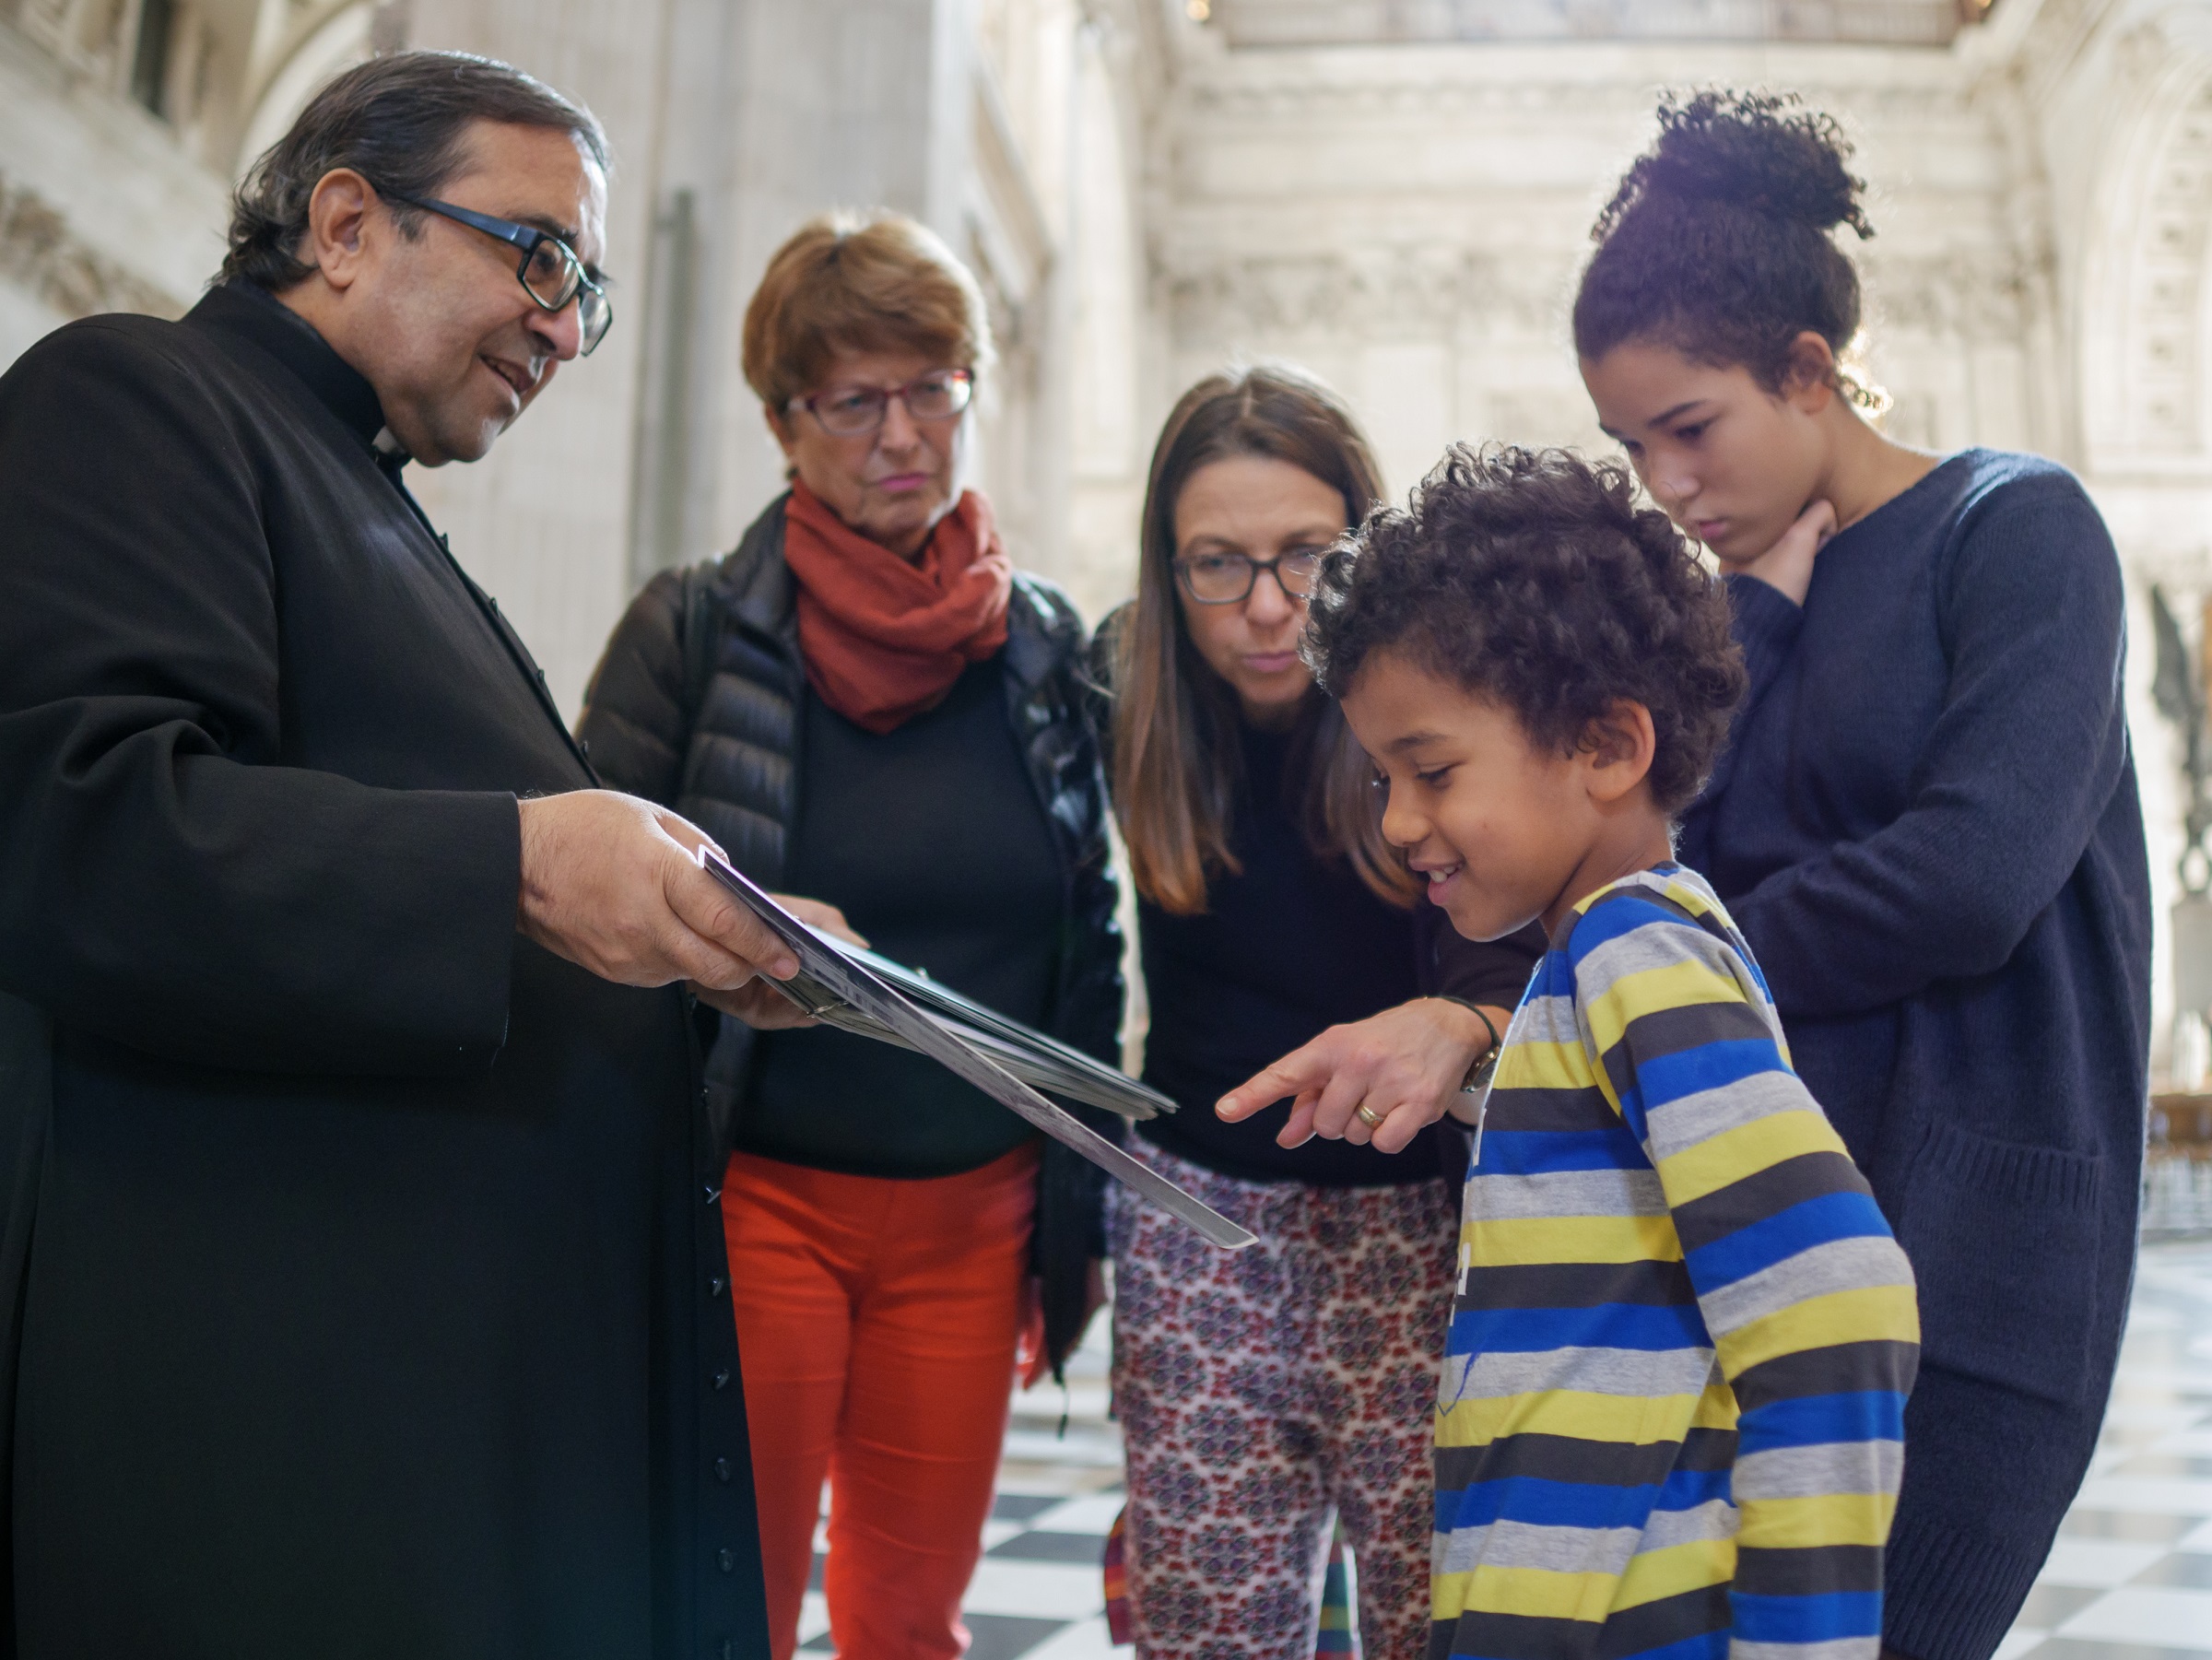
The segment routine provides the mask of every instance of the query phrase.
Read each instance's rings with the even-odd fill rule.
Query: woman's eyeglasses
[[[508,242],[522,251],[516,275],[523,288],[544,312],[558,313],[572,300],[578,301],[582,355],[589,355],[605,336],[612,322],[611,307],[603,284],[588,274],[580,259],[563,240],[544,230],[432,199],[413,198],[386,193],[388,199],[443,217]]]
[[[1266,560],[1256,560],[1241,554],[1209,553],[1175,559],[1174,568],[1186,594],[1195,602],[1206,605],[1240,604],[1251,595],[1262,571],[1272,575],[1288,599],[1301,600],[1311,596],[1324,555],[1324,549],[1298,550]]]
[[[875,432],[883,424],[890,400],[900,398],[912,420],[936,421],[959,417],[971,403],[974,375],[966,369],[935,370],[898,387],[881,388],[857,386],[834,388],[808,396],[793,398],[787,407],[809,411],[827,432],[839,436],[858,436]]]

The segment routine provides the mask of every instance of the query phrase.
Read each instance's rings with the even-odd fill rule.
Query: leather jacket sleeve
[[[1052,1034],[1111,1065],[1118,1065],[1124,1001],[1123,936],[1117,918],[1119,891],[1112,863],[1107,797],[1092,697],[1088,693],[1085,667],[1088,644],[1080,618],[1063,595],[1034,581],[1025,583],[1039,626],[1050,650],[1050,667],[1035,684],[1036,713],[1031,764],[1047,789],[1049,810],[1069,862],[1069,900]],[[1089,1260],[1106,1255],[1103,1222],[1104,1173],[1065,1147],[1048,1143],[1041,1169],[1031,1261],[1041,1282],[1046,1352],[1055,1377],[1082,1335]],[[1078,1106],[1070,1108],[1083,1121],[1118,1144],[1126,1126],[1113,1114]]]

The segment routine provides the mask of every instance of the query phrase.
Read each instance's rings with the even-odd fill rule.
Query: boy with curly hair
[[[1918,1360],[1912,1270],[1841,1142],[1791,1066],[1780,1020],[1750,950],[1709,887],[1672,859],[1671,819],[1701,787],[1746,683],[1723,594],[1663,514],[1636,509],[1626,472],[1559,451],[1453,450],[1404,510],[1380,510],[1326,561],[1312,603],[1309,653],[1388,786],[1383,828],[1464,936],[1492,940],[1540,918],[1551,942],[1510,1026],[1476,1125],[1437,1428],[1430,1657],[1752,1660],[1873,1660],[1881,1631],[1882,1555],[1902,1465],[1901,1415]]]

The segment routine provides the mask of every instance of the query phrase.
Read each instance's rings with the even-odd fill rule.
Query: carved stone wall
[[[28,185],[15,185],[0,172],[0,274],[66,321],[109,312],[134,312],[171,317],[182,315],[185,302],[158,288],[137,273],[79,239],[65,212]]]
[[[1649,138],[1654,88],[1724,84],[1793,88],[1845,118],[1877,191],[1871,211],[1880,235],[1860,253],[1874,304],[1873,369],[1898,399],[1894,420],[1904,436],[1947,446],[1979,441],[2064,448],[2057,386],[2035,343],[2049,333],[2052,292],[2048,232],[2017,215],[2004,102],[1977,93],[1975,66],[1959,51],[1914,47],[1438,44],[1394,47],[1238,50],[1230,38],[1192,40],[1162,158],[1171,189],[1156,222],[1155,280],[1178,383],[1235,354],[1294,357],[1336,382],[1366,412],[1394,485],[1410,484],[1454,438],[1599,442],[1571,356],[1566,322],[1592,219],[1623,166]]]
[[[1229,38],[1240,47],[1457,41],[1613,39],[1841,41],[1924,45],[1948,42],[1971,13],[1956,0],[1217,0],[1210,9],[1224,21]]]
[[[2212,7],[2188,0],[2048,0],[2017,20],[2010,68],[2048,177],[2066,365],[2078,440],[2075,459],[2112,529],[2135,591],[2133,647],[2128,666],[2131,713],[2161,925],[2181,847],[2182,802],[2173,736],[2149,707],[2149,583],[2159,583],[2183,616],[2200,616],[2212,587]],[[2162,1041],[2168,1026],[2169,946],[2161,934],[2154,959],[2158,1001],[2154,1030]]]
[[[83,25],[86,48],[64,58],[10,22],[0,0],[0,367],[50,329],[81,315],[118,309],[174,315],[189,304],[220,258],[226,182],[180,150],[171,131],[144,110],[114,93],[102,51],[112,31],[79,1],[66,18]]]
[[[2107,51],[2114,87],[2139,113],[2128,128],[2112,134],[2105,164],[2107,180],[2084,269],[2085,339],[2095,337],[2099,349],[2085,355],[2084,425],[2088,465],[2100,473],[2212,473],[2212,409],[2207,409],[2206,257],[2212,236],[2212,29],[2194,9],[2170,8],[2127,20]]]

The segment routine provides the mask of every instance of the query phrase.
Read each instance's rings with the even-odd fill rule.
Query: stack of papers
[[[768,982],[803,1011],[829,1025],[925,1054],[1227,1250],[1256,1243],[1255,1235],[1207,1207],[1044,1097],[1042,1090],[1135,1120],[1176,1110],[1171,1100],[1057,1041],[958,995],[920,973],[810,929],[711,848],[703,845],[697,855],[701,867],[757,915],[797,955],[801,969],[791,980]]]
[[[1018,1079],[1051,1095],[1116,1113],[1134,1121],[1176,1112],[1176,1103],[1158,1091],[1071,1047],[961,996],[916,971],[829,936],[815,936],[850,962],[861,966]],[[917,1047],[888,1026],[851,1007],[803,966],[794,980],[773,983],[796,1007],[828,1025],[912,1050]]]

